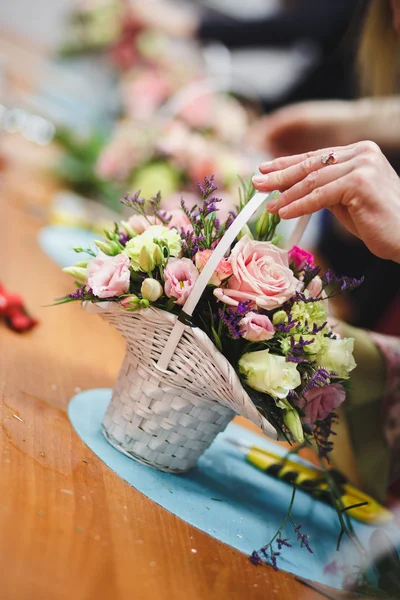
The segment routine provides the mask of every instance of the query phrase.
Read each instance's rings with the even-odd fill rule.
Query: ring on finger
[[[338,156],[336,152],[335,151],[331,151],[328,155],[325,155],[321,157],[321,162],[324,166],[336,164],[338,161]]]

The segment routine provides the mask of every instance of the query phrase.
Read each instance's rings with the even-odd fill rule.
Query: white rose
[[[272,354],[266,349],[261,351],[247,353],[242,356],[239,362],[239,370],[246,378],[249,386],[259,391],[267,393],[275,398],[280,399],[286,398],[290,390],[293,390],[301,384],[301,378],[295,363],[291,363],[286,361],[285,357]]]
[[[325,350],[316,355],[316,361],[318,365],[328,370],[334,372],[339,378],[349,378],[349,372],[356,368],[356,364],[353,356],[354,346],[354,339],[350,338],[338,339],[326,338],[327,345]]]

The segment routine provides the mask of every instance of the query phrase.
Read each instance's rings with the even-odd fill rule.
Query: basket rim
[[[247,414],[245,416],[259,426],[268,437],[277,438],[277,432],[273,426],[259,411],[244,388],[236,371],[229,361],[218,349],[206,333],[198,327],[187,327],[195,339],[203,348],[206,352],[210,353],[217,366],[233,385],[237,396],[240,394],[241,401],[247,408]],[[152,321],[155,314],[173,326],[178,319],[177,315],[156,307],[149,307],[130,312],[123,308],[117,302],[105,300],[99,302],[85,301],[81,304],[87,313],[92,314],[96,314],[100,316],[107,313],[112,313],[127,317],[135,315],[143,317],[146,321]]]

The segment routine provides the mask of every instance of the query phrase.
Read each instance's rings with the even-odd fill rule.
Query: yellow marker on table
[[[295,485],[301,490],[326,503],[331,503],[331,496],[322,470],[313,466],[291,460],[259,447],[229,439],[228,442],[240,448],[246,456],[246,461],[260,470],[273,477]],[[369,503],[346,511],[352,518],[367,524],[382,525],[394,519],[391,512],[377,502],[371,497],[348,483],[342,475],[334,470],[330,470],[331,475],[336,482],[341,494],[341,500],[345,508],[354,505],[365,502]]]

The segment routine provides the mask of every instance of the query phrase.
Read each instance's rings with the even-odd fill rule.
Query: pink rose
[[[218,287],[221,283],[223,281],[232,275],[232,266],[228,260],[222,259],[218,265],[212,277],[209,282],[209,283]],[[201,272],[213,252],[212,250],[208,249],[197,252],[195,256],[195,263],[197,268]]]
[[[292,297],[299,285],[299,281],[294,276],[288,265],[288,252],[278,248],[270,242],[261,242],[252,240],[246,235],[237,243],[232,252],[229,259],[234,274],[228,281],[226,287],[214,289],[214,293],[218,300],[232,306],[236,306],[241,302],[251,301],[253,305],[269,310],[279,307]]]
[[[289,260],[289,264],[293,263],[296,270],[303,270],[306,264],[314,265],[314,258],[313,254],[307,251],[296,246],[294,246],[288,251]]]
[[[164,290],[167,297],[176,299],[175,303],[179,305],[183,305],[187,299],[199,274],[197,269],[191,260],[187,258],[178,259],[170,258],[164,271],[165,286]]]
[[[312,424],[318,420],[322,420],[325,418],[338,407],[340,406],[345,399],[346,393],[342,385],[338,384],[333,384],[323,387],[311,388],[305,395],[305,397],[299,397],[298,406],[306,413],[306,417],[302,418],[304,422]]]
[[[315,276],[308,285],[306,289],[309,293],[310,296],[315,298],[321,295],[323,285],[320,276]],[[321,298],[326,297],[325,293]]]
[[[122,254],[114,256],[108,256],[101,253],[87,264],[87,278],[88,284],[93,291],[94,295],[100,298],[110,298],[116,296],[120,296],[127,293],[129,289],[130,279],[130,272],[129,268],[130,262],[128,257]]]
[[[273,324],[267,316],[252,312],[249,312],[239,323],[241,335],[244,339],[254,342],[259,342],[269,340],[274,336],[275,332]]]

